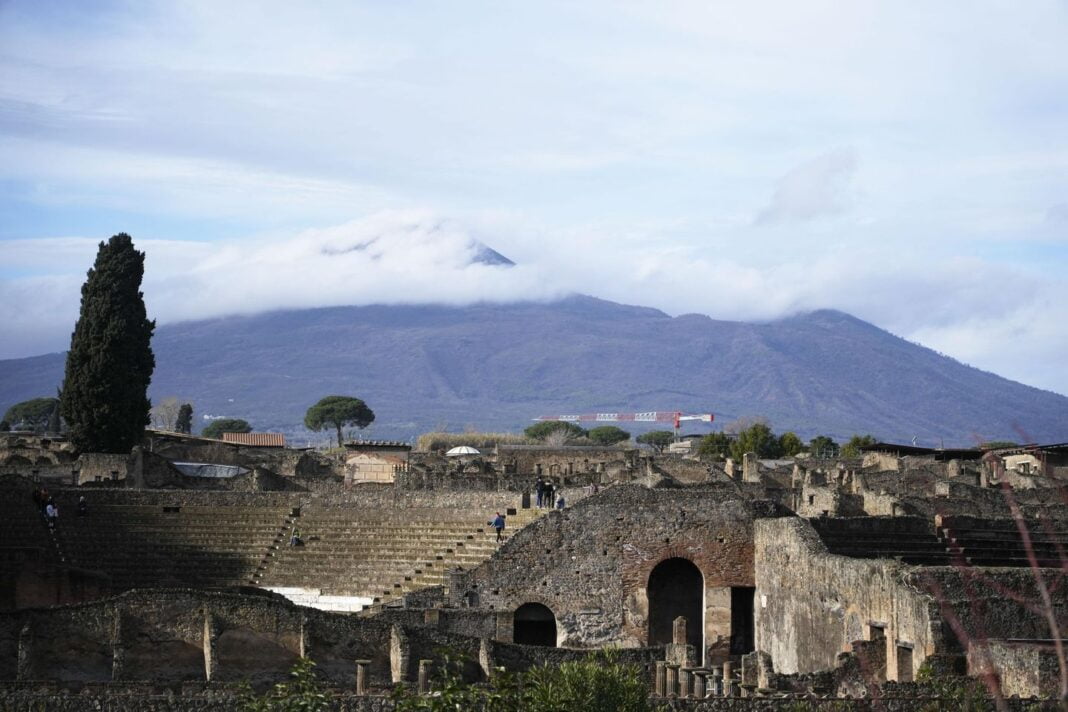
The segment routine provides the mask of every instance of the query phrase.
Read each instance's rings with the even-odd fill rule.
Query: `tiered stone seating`
[[[301,587],[314,587],[328,596],[366,597],[376,602],[389,600],[422,587],[444,584],[448,570],[458,567],[472,568],[491,556],[498,548],[495,531],[487,525],[485,512],[435,508],[414,508],[387,510],[310,508],[305,509],[296,524],[306,545],[299,547],[279,546],[262,576],[256,578],[257,585],[277,590],[289,590]],[[506,537],[539,515],[537,510],[521,510],[507,517]]]
[[[950,546],[957,550],[967,564],[974,566],[994,566],[1023,567],[1030,566],[1027,547],[1014,520],[981,520],[968,517],[944,517],[939,523],[939,532]],[[1032,550],[1039,566],[1060,568],[1068,563],[1068,527],[1060,522],[1048,521],[1027,521]]]
[[[955,562],[954,554],[947,550],[946,544],[936,535],[932,522],[924,518],[912,517],[862,517],[834,518],[820,517],[809,520],[830,553],[858,558],[894,558],[908,564],[919,565],[949,565]]]
[[[107,573],[118,589],[142,586],[177,586],[222,587],[246,584],[253,573],[258,570],[269,547],[286,537],[291,520],[289,507],[183,506],[178,508],[155,505],[94,504],[85,517],[77,517],[74,504],[66,506],[57,532],[62,549],[74,565]]]

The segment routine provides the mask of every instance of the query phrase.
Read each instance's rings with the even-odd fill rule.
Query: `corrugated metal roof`
[[[255,432],[245,433],[237,433],[227,432],[222,434],[224,442],[233,443],[243,445],[265,447],[285,447],[285,442],[284,433],[259,433]]]

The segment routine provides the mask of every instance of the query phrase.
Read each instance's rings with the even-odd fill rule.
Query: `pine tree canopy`
[[[130,235],[121,233],[100,244],[95,263],[83,285],[80,312],[72,337],[61,395],[61,414],[69,425],[71,443],[82,452],[126,453],[140,441],[149,419],[150,403],[146,394],[155,364],[150,342],[156,323],[147,319],[141,286],[144,270],[144,253],[135,250]]]

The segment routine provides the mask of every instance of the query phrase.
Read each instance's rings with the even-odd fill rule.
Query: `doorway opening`
[[[525,603],[515,611],[513,629],[513,642],[521,644],[555,647],[557,643],[557,637],[555,616],[549,608],[539,603]]]
[[[704,654],[703,640],[704,626],[704,580],[700,571],[691,561],[681,558],[670,558],[659,563],[651,572],[647,586],[647,595],[649,608],[648,623],[648,645],[653,646],[672,643],[673,622],[679,615],[687,618],[686,643],[693,645],[698,660],[703,662]]]

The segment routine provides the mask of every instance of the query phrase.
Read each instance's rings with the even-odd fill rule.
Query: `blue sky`
[[[25,2],[0,2],[0,331],[0,359],[64,349],[77,311],[78,290],[99,239],[126,230],[147,253],[146,301],[160,323],[264,308],[377,302],[545,299],[576,291],[619,301],[731,319],[770,319],[807,309],[838,308],[976,366],[1068,394],[1063,356],[1068,346],[1068,95],[1068,4],[1062,1],[996,2],[509,3]],[[467,264],[474,240],[482,240],[519,264],[511,269]],[[343,251],[374,238],[376,255]]]

